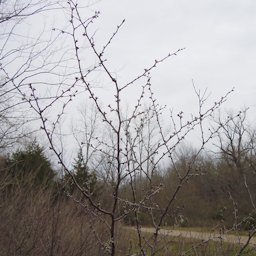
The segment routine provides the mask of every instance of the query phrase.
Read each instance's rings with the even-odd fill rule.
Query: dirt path
[[[232,235],[222,234],[220,237],[220,234],[216,233],[204,232],[188,231],[184,231],[172,229],[161,229],[159,233],[159,234],[164,235],[166,235],[176,237],[189,238],[207,241],[208,240],[217,241],[227,242],[229,243],[244,244],[248,241],[248,236],[242,236]],[[141,228],[142,232],[152,233],[156,232],[154,228],[149,228],[143,227],[145,228]],[[253,237],[250,241],[250,245],[256,246],[256,237]]]

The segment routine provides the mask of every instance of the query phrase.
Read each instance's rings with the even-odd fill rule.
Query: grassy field
[[[181,255],[194,256],[230,256],[239,255],[256,256],[256,247],[248,246],[246,250],[244,250],[242,254],[238,254],[242,247],[242,245],[236,244],[227,243],[220,241],[203,241],[195,239],[179,237],[175,237],[160,235],[158,241],[156,249],[157,253],[154,255],[161,256],[167,256],[176,255],[183,256]],[[138,244],[138,239],[135,230],[124,229],[121,236],[127,243],[129,240],[129,247],[130,245],[129,254],[139,255],[138,253],[140,252]],[[143,237],[143,242],[142,244],[148,256],[152,254],[152,249],[151,247],[153,243],[152,235],[144,232]],[[197,231],[201,230],[201,232],[210,230],[208,229],[193,228],[189,229],[182,228],[182,230],[190,230]],[[120,241],[120,245],[124,242]]]

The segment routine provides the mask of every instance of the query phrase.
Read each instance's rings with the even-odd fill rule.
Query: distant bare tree
[[[237,255],[241,255],[246,249],[250,241],[256,233],[255,218],[256,206],[255,202],[256,198],[255,181],[255,163],[256,158],[255,151],[255,129],[250,126],[247,117],[248,108],[235,114],[231,113],[226,117],[230,119],[227,123],[225,118],[219,117],[215,121],[220,128],[217,135],[218,141],[216,145],[219,149],[221,158],[225,161],[231,170],[230,177],[231,182],[226,190],[233,204],[235,221],[234,228],[237,229],[246,222],[249,227],[249,233],[247,243],[241,249]],[[247,206],[247,212],[250,212],[249,215],[244,217],[242,221],[238,221],[239,209],[241,210],[237,196],[234,195],[235,193],[240,195],[241,200],[248,203],[251,207]]]
[[[28,91],[24,89],[32,81],[42,87],[39,77],[43,75],[53,76],[60,78],[60,73],[56,70],[60,61],[50,59],[49,57],[53,55],[53,50],[50,50],[57,38],[43,38],[44,30],[41,35],[35,36],[29,34],[28,29],[32,26],[34,19],[43,13],[58,10],[60,7],[58,1],[52,0],[32,0],[28,1],[18,0],[2,0],[0,3],[0,22],[1,26],[0,39],[0,123],[0,150],[10,146],[19,139],[33,131],[26,126],[27,122],[34,120],[31,112],[29,113],[28,105],[24,100],[24,96]],[[53,85],[53,83],[49,82],[43,84],[44,88],[48,85]]]
[[[19,21],[24,18],[40,13],[53,8],[53,7],[56,8],[56,1],[48,0],[44,1],[40,0],[32,0],[25,2],[27,1],[19,0],[1,0],[0,3],[0,11],[1,9],[0,18],[0,23],[3,23],[12,21],[16,22]]]
[[[254,132],[250,128],[247,122],[246,118],[246,114],[247,110],[238,112],[238,114],[229,114],[229,118],[231,118],[231,121],[227,123],[219,116],[217,120],[215,120],[216,124],[222,126],[218,133],[218,138],[219,144],[217,145],[221,152],[223,156],[229,164],[233,164],[237,170],[241,175],[244,173],[245,163],[248,159],[248,155],[252,155],[254,148],[254,139],[255,141]]]

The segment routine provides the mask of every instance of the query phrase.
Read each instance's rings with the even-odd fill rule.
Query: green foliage
[[[249,216],[248,216],[245,218],[244,219],[242,222],[242,228],[245,230],[255,230],[256,228],[256,213],[255,211],[251,213],[250,212]]]
[[[227,210],[226,207],[222,207],[218,209],[217,210],[217,211],[215,215],[214,214],[213,218],[219,221],[224,221],[225,219],[225,211]]]
[[[44,149],[35,141],[31,143],[24,149],[16,151],[11,157],[8,164],[8,169],[12,176],[16,178],[17,181],[21,182],[28,181],[26,180],[32,181],[33,184],[38,185],[43,184],[48,185],[53,182],[55,175],[50,162],[44,154]]]
[[[90,195],[95,195],[96,191],[97,178],[96,173],[92,171],[86,166],[83,154],[82,149],[80,149],[73,165],[73,176],[76,181],[86,192],[92,194]],[[76,185],[74,182],[73,178],[68,175],[68,174],[64,177],[64,181],[67,185],[67,188],[68,192],[72,194],[76,189]]]

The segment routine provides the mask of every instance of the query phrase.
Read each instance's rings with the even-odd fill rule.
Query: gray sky
[[[101,11],[100,18],[96,26],[98,28],[97,35],[102,38],[106,38],[125,17],[126,22],[123,28],[112,45],[111,49],[108,53],[111,58],[111,65],[120,78],[126,79],[133,76],[151,64],[156,58],[160,58],[169,52],[173,52],[179,48],[187,48],[177,56],[164,63],[153,75],[153,87],[161,103],[177,109],[190,110],[195,106],[196,100],[193,96],[192,78],[197,88],[206,89],[212,93],[212,99],[222,95],[234,86],[236,91],[230,98],[226,107],[237,109],[248,106],[255,110],[256,82],[256,0],[226,0],[222,1],[212,0],[165,0],[157,1],[141,0],[137,1],[133,0],[103,0],[92,7]]]
[[[99,10],[101,13],[99,18],[93,25],[92,29],[96,31],[95,37],[96,45],[100,46],[107,42],[109,38],[124,18],[126,22],[106,53],[108,59],[107,63],[119,81],[126,82],[135,77],[152,64],[155,59],[159,59],[181,48],[187,48],[160,65],[152,74],[152,81],[153,89],[160,103],[171,108],[176,112],[183,111],[187,113],[195,112],[197,108],[197,99],[193,90],[192,79],[197,89],[203,90],[207,88],[211,96],[208,102],[214,102],[235,86],[235,91],[230,97],[224,108],[238,110],[245,107],[251,107],[251,118],[254,122],[256,106],[255,98],[256,92],[256,0],[193,0],[163,0],[159,1],[145,0],[102,0],[90,7],[83,10],[83,15],[91,15],[90,11]],[[30,37],[42,33],[40,26],[45,29],[46,35],[52,33],[52,26],[63,29],[69,25],[69,13],[64,22],[62,14],[53,11],[50,15],[46,13],[40,14],[24,24],[27,30],[21,29],[21,33]],[[104,88],[100,95],[102,100],[107,102],[113,99],[113,95]],[[60,41],[58,47],[62,52],[67,42]],[[137,98],[135,87],[131,92],[131,97]],[[90,63],[90,58],[84,54]],[[13,65],[18,65],[16,60]],[[12,44],[20,44],[16,41]]]
[[[249,106],[254,113],[256,109],[255,96],[256,92],[256,0],[250,0],[168,0],[155,1],[149,0],[95,0],[93,1],[80,1],[80,3],[97,2],[90,7],[83,10],[84,16],[91,15],[90,11],[99,10],[101,13],[99,18],[93,25],[92,29],[96,31],[95,39],[97,45],[103,45],[109,38],[124,18],[126,22],[106,53],[109,66],[118,79],[125,82],[139,74],[153,63],[155,59],[159,59],[170,53],[174,52],[181,47],[186,49],[160,65],[152,74],[153,89],[160,102],[175,110],[189,112],[197,108],[197,100],[193,91],[192,80],[197,88],[203,90],[207,88],[213,102],[235,86],[235,91],[229,99],[225,107],[229,109],[239,109]],[[32,25],[37,33],[42,33],[38,26],[40,22],[43,28],[46,24],[50,31],[53,26],[63,29],[68,26],[69,13],[65,21],[53,11],[50,16],[37,16]],[[27,33],[31,35],[31,24]]]

